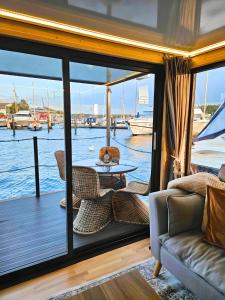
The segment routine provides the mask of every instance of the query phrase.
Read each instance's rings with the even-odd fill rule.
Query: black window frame
[[[149,237],[149,230],[145,229],[138,233],[125,236],[119,239],[104,243],[97,243],[90,248],[86,247],[77,251],[73,249],[73,234],[72,187],[72,155],[71,132],[70,107],[70,80],[69,63],[73,61],[88,64],[93,64],[101,66],[138,71],[145,73],[151,73],[155,75],[154,104],[153,133],[152,154],[151,170],[152,174],[151,179],[152,191],[159,191],[160,183],[161,149],[162,131],[164,80],[164,66],[160,64],[156,64],[104,55],[97,54],[55,46],[8,37],[0,36],[0,49],[10,51],[19,52],[54,58],[58,58],[62,60],[62,64],[63,76],[62,80],[64,89],[64,111],[65,141],[66,163],[66,195],[70,200],[67,206],[67,254],[41,262],[31,266],[26,267],[13,271],[2,276],[0,282],[0,288],[4,288],[12,285],[41,275],[74,263],[127,244],[144,238]]]

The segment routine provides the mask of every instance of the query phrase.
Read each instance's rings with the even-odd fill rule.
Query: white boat
[[[28,129],[32,131],[38,131],[42,130],[42,124],[41,126],[40,122],[35,121],[33,122],[28,125]]]
[[[116,128],[120,128],[125,129],[123,128],[127,129],[128,125],[127,127],[127,122],[124,120],[117,120],[116,123]]]
[[[224,123],[225,115],[225,102],[222,103],[208,123],[198,136],[194,138],[194,142],[192,148],[192,163],[202,165],[204,165],[215,168],[220,168],[221,164],[225,164],[225,127]]]
[[[10,122],[10,127],[14,126],[12,124],[14,120],[15,127],[18,129],[19,128],[28,127],[29,124],[35,120],[30,112],[31,111],[21,110],[14,114],[14,115]]]
[[[196,107],[194,108],[193,125],[193,136],[195,136],[199,134],[209,121],[209,119],[205,117],[205,115],[201,108],[200,107]]]
[[[133,119],[130,119],[128,123],[131,131],[133,135],[150,135],[152,134],[153,126],[153,111],[151,110],[149,111],[144,111],[143,114]]]

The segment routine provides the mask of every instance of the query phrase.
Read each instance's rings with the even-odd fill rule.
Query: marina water
[[[16,131],[15,138],[12,131],[4,128],[0,129],[0,192],[0,201],[13,198],[18,198],[35,195],[35,182],[34,163],[33,136],[37,136],[38,140],[38,145],[40,181],[40,187],[41,193],[46,193],[65,189],[65,182],[59,177],[59,173],[54,154],[58,150],[64,150],[64,129],[57,125],[49,132],[46,127],[41,131],[37,132],[33,132],[26,129]],[[150,177],[152,142],[152,135],[142,136],[132,136],[130,130],[118,129],[114,141],[113,133],[111,130],[111,145],[119,147],[121,154],[121,159],[126,159],[134,162],[139,166],[136,171],[126,174],[128,180],[137,180],[148,181]],[[98,152],[101,147],[105,146],[106,142],[106,129],[82,128],[78,128],[76,136],[73,128],[72,131],[72,156],[73,162],[85,159],[94,159],[98,160]],[[15,141],[22,139],[30,139],[22,141]],[[10,142],[5,142],[9,140],[15,140]]]

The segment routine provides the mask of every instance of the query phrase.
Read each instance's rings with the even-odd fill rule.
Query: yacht
[[[35,120],[30,112],[30,111],[25,110],[21,110],[14,114],[14,118],[11,119],[10,123],[10,127],[12,127],[13,119],[14,121],[15,126],[17,129],[20,128],[28,127],[29,124]]]
[[[130,119],[128,123],[131,131],[133,135],[150,135],[152,134],[153,124],[153,110],[148,110],[150,111],[144,111],[143,114],[139,114],[139,113],[136,115],[138,116],[133,119]]]
[[[206,165],[211,167],[220,168],[221,164],[223,164],[225,160],[225,128],[224,124],[225,112],[225,102],[220,105],[220,106],[209,121],[207,119],[207,124],[199,134],[193,139],[192,152],[192,162],[202,165]]]
[[[200,107],[196,107],[194,108],[193,125],[193,136],[197,136],[199,134],[209,121],[209,118],[206,118],[205,114],[204,113]]]

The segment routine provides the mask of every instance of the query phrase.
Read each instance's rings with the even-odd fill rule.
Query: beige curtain
[[[186,163],[187,155],[190,149],[189,145],[190,141],[189,136],[192,117],[188,114],[192,111],[193,103],[194,86],[193,77],[191,81],[191,61],[189,58],[165,56],[164,63],[165,61],[165,79],[164,102],[163,138],[162,143],[162,166],[161,170],[163,175],[161,183],[161,187],[165,188],[169,180],[180,177],[185,175],[186,171]]]

